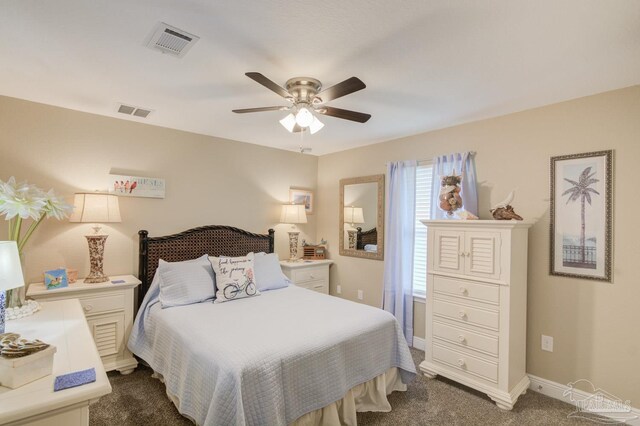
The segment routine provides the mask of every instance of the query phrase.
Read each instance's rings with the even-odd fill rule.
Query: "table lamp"
[[[15,241],[0,241],[0,334],[5,333],[5,314],[6,308],[5,304],[6,298],[6,291],[24,286],[24,281],[18,248]]]
[[[104,274],[103,269],[104,246],[108,235],[100,234],[101,226],[98,224],[105,223],[116,223],[121,222],[119,207],[118,197],[114,195],[103,193],[76,193],[74,203],[74,211],[69,220],[71,222],[90,223],[94,223],[94,234],[85,236],[88,243],[90,259],[90,274],[84,279],[84,283],[100,283],[108,281],[109,277]]]
[[[351,224],[352,229],[347,230],[348,236],[348,249],[356,249],[356,242],[357,230],[352,228],[355,228],[355,224],[361,224],[365,223],[363,215],[363,208],[359,207],[350,206],[344,208],[344,222]]]
[[[295,224],[303,223],[307,223],[306,211],[305,210],[305,205],[287,204],[282,206],[282,209],[280,221],[282,223],[292,224],[291,231],[288,232],[289,236],[290,254],[289,262],[294,262],[297,260],[298,242],[299,231],[296,231]]]

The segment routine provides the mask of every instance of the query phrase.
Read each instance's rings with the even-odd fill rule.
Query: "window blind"
[[[427,228],[420,221],[430,219],[432,183],[433,168],[431,164],[424,164],[417,167],[416,176],[416,213],[414,253],[413,284],[413,291],[415,295],[422,296],[426,296],[427,250]]]

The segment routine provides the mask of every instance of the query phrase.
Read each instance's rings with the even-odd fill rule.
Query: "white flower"
[[[63,198],[59,197],[54,193],[53,188],[45,194],[46,199],[46,203],[43,209],[48,218],[53,217],[59,220],[65,219],[70,215],[73,210],[74,206],[71,205],[65,202]]]
[[[37,220],[41,217],[44,207],[47,203],[46,195],[34,185],[29,185],[24,182],[17,184],[13,176],[6,182],[0,181],[0,214],[6,215],[6,220],[10,220],[17,216],[23,219],[30,218]]]

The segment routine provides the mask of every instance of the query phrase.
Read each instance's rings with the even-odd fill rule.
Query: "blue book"
[[[91,383],[96,381],[96,373],[94,368],[90,368],[90,369],[73,372],[62,375],[55,378],[54,387],[54,391],[58,391]]]

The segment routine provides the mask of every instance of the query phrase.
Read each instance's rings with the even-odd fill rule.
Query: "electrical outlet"
[[[357,298],[360,300],[363,300],[363,292],[362,290],[358,290],[357,294]]]
[[[342,294],[342,290],[341,285],[338,284],[336,287],[336,290],[337,294]]]
[[[545,351],[552,352],[553,352],[553,337],[544,335],[542,335],[541,338],[541,349]]]

